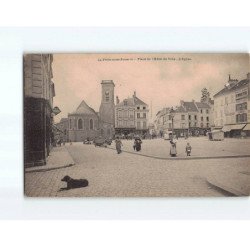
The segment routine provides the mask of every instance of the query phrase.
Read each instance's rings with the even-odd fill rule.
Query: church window
[[[83,129],[83,123],[82,119],[79,119],[78,122],[78,129]]]
[[[94,125],[93,127],[93,121],[94,120],[90,119],[90,130],[93,130]]]
[[[105,99],[107,103],[109,100],[109,92],[107,90],[105,93]]]

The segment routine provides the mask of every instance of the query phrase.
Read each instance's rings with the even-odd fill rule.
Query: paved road
[[[207,185],[206,177],[220,176],[230,174],[230,177],[234,176],[233,181],[237,182],[237,177],[239,172],[250,172],[249,158],[223,159],[197,160],[191,160],[187,161],[183,160],[175,161],[162,160],[139,156],[136,154],[129,154],[124,152],[118,155],[114,149],[95,147],[92,145],[84,145],[81,143],[75,143],[71,146],[66,146],[77,165],[69,168],[53,170],[45,172],[25,173],[26,182],[25,191],[28,196],[63,196],[86,197],[97,196],[112,197],[116,196],[125,197],[136,197],[140,196],[144,197],[179,196],[223,196],[227,195]],[[87,178],[89,181],[89,186],[85,188],[58,191],[66,185],[59,180],[65,175],[69,175],[74,178]],[[143,150],[149,150],[149,143],[166,143],[163,141],[154,140],[156,141],[143,141]],[[152,146],[150,152],[152,154],[162,152],[156,149]],[[124,142],[125,147],[129,147],[129,142]],[[229,148],[234,147],[230,144]],[[164,148],[161,144],[160,148]],[[209,149],[205,148],[206,152]]]

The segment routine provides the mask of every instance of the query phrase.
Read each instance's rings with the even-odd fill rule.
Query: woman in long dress
[[[117,153],[119,154],[123,151],[121,149],[122,143],[121,141],[118,136],[115,141]]]
[[[176,157],[177,154],[176,145],[177,142],[175,142],[172,140],[170,140],[170,156],[172,157]]]

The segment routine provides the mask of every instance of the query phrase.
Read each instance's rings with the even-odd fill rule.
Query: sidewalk
[[[249,196],[250,194],[250,171],[239,171],[235,169],[233,170],[235,171],[225,171],[218,174],[214,175],[207,176],[207,182],[212,186],[228,193],[232,196]]]
[[[50,154],[47,159],[47,164],[43,166],[40,166],[28,168],[25,169],[25,173],[38,172],[42,172],[57,169],[69,167],[75,165],[75,163],[69,152],[65,146],[60,146],[62,147],[55,147],[51,150]]]

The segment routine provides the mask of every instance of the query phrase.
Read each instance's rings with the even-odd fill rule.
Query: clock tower
[[[115,120],[115,113],[114,94],[114,89],[115,85],[113,81],[114,80],[104,80],[101,82],[102,88],[102,99],[99,111],[99,115],[101,122],[114,126]]]

